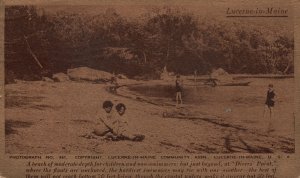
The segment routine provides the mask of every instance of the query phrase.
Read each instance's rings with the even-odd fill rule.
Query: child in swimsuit
[[[180,79],[180,75],[177,75],[176,78],[175,82],[176,96],[176,106],[177,108],[180,100],[180,104],[182,104],[182,81]]]
[[[271,83],[269,86],[269,90],[267,92],[267,96],[265,104],[269,107],[267,108],[271,108],[274,107],[275,102],[274,100],[275,94],[273,89],[273,85]]]
[[[273,114],[273,110],[275,103],[275,93],[273,88],[273,84],[269,84],[268,87],[267,95],[266,96],[265,107],[263,117],[265,117],[265,114],[266,110],[269,110],[269,115],[271,120]]]

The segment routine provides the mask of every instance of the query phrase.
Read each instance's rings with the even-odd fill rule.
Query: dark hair
[[[273,84],[270,84],[267,86],[272,87],[273,87]]]
[[[121,103],[120,103],[116,105],[116,110],[119,111],[120,111],[123,106],[124,110],[126,110],[126,108],[125,104]]]
[[[103,108],[113,107],[113,103],[111,101],[107,100],[103,102]]]
[[[180,78],[180,75],[177,75],[176,78]]]

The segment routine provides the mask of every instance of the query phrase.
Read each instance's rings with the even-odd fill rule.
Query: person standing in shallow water
[[[194,82],[198,82],[197,81],[198,72],[195,68],[194,73]]]
[[[265,117],[266,111],[269,110],[269,115],[270,119],[272,118],[274,110],[275,100],[275,93],[273,88],[273,84],[269,84],[268,87],[267,95],[266,96],[265,107],[263,115],[264,119]]]
[[[113,73],[111,78],[111,82],[110,91],[113,93],[117,93],[118,84],[116,75],[114,74],[116,73]]]
[[[182,81],[180,79],[180,75],[177,75],[176,78],[175,82],[176,96],[176,106],[177,108],[179,104],[179,100],[181,105],[183,103],[182,100]]]

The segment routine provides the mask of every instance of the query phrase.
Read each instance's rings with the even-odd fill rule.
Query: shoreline
[[[128,87],[132,86],[133,85],[129,85],[118,88],[117,93],[111,93],[118,96],[128,98],[132,100],[144,103],[152,104],[152,105],[164,107],[165,109],[170,111],[162,113],[162,117],[165,118],[167,117],[172,118],[180,119],[195,120],[199,119],[208,122],[216,124],[222,126],[227,126],[232,127],[239,130],[250,130],[254,129],[250,127],[243,127],[241,123],[232,123],[232,120],[227,121],[227,119],[215,114],[210,114],[206,112],[201,112],[197,111],[198,109],[195,103],[185,104],[178,108],[175,108],[176,104],[176,101],[165,101],[169,99],[165,98],[158,101],[156,100],[160,98],[158,97],[154,97],[146,96],[142,94],[137,92],[131,91]],[[147,86],[160,85],[171,85],[171,83],[165,83],[161,81],[154,81],[153,84],[150,80],[146,82],[150,82],[150,84],[145,82],[146,83],[139,83],[139,85]],[[262,133],[260,129],[256,129],[253,131],[261,133],[262,134],[266,134],[264,130]],[[210,86],[203,85],[199,85],[199,87],[208,87]],[[175,92],[174,94],[174,99],[175,97]],[[169,113],[167,112],[171,112],[171,114]]]
[[[103,84],[95,84],[84,82],[63,82],[59,83],[43,82],[25,82],[5,86],[5,90],[7,94],[6,102],[11,104],[6,106],[6,121],[7,125],[13,132],[6,134],[5,140],[7,153],[73,153],[125,153],[129,151],[136,153],[232,153],[236,152],[249,153],[284,152],[289,153],[294,151],[294,139],[272,133],[268,133],[250,128],[246,125],[237,123],[230,119],[217,116],[219,114],[207,114],[202,111],[209,112],[203,109],[199,111],[198,107],[190,106],[176,109],[175,106],[161,105],[157,105],[147,102],[142,99],[124,97],[121,90],[126,89],[124,86],[118,89],[119,95],[112,94],[106,90],[109,85]],[[128,108],[127,115],[137,132],[146,136],[144,141],[139,143],[127,141],[120,141],[116,142],[103,140],[102,138],[88,139],[80,136],[90,132],[99,110],[101,111],[101,102],[107,99],[111,99],[114,103],[121,102],[125,103]],[[138,83],[138,81],[134,81],[130,84]]]

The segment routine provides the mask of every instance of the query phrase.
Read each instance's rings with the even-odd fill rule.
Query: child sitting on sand
[[[114,141],[123,140],[142,141],[145,137],[144,135],[134,134],[130,131],[128,121],[124,115],[125,113],[126,107],[123,103],[119,103],[116,107],[117,112],[118,114],[115,113],[115,110],[113,110],[113,103],[110,101],[105,101],[103,104],[103,108],[105,111],[105,117],[100,117],[99,120],[103,123],[101,124],[97,124],[95,130],[94,128],[93,134],[97,135],[98,136],[105,136],[106,138]],[[86,134],[87,135],[83,135],[83,137],[88,138],[95,138],[94,136]]]
[[[101,117],[99,118],[102,123],[103,124],[97,124],[97,127],[95,128],[93,133],[96,135],[100,136],[104,136],[110,133],[110,135],[114,135],[116,134],[117,126],[116,124],[117,122],[115,115],[115,113],[113,109],[113,103],[110,101],[104,101],[103,104],[103,108],[105,111],[105,117],[101,118]]]
[[[120,103],[116,105],[116,109],[118,114],[117,121],[117,128],[116,132],[118,140],[119,139],[137,141],[142,141],[145,137],[144,135],[134,134],[131,130],[130,132],[129,122],[127,118],[124,114],[125,114],[126,106],[122,103]]]

